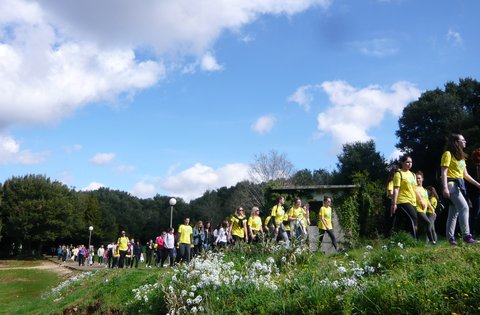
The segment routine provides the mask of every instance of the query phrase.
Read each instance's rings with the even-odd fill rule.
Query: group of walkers
[[[295,240],[295,244],[303,244],[309,237],[307,228],[310,224],[309,204],[303,205],[301,198],[296,198],[294,204],[288,211],[285,207],[285,198],[281,196],[263,221],[258,207],[253,207],[248,218],[243,208],[239,206],[233,214],[214,229],[211,222],[198,221],[192,226],[188,217],[176,230],[172,227],[146,242],[144,258],[143,247],[138,240],[129,239],[123,230],[117,241],[109,243],[105,249],[102,244],[96,253],[92,245],[88,250],[82,245],[76,247],[59,246],[57,253],[59,258],[65,261],[72,259],[80,265],[93,265],[95,254],[98,258],[98,264],[111,268],[138,268],[139,262],[145,262],[146,268],[163,267],[167,258],[169,267],[180,262],[189,262],[193,256],[212,250],[219,250],[231,244],[243,243],[280,242],[288,246]],[[435,225],[438,209],[443,206],[434,186],[424,187],[424,175],[421,171],[411,172],[413,161],[409,155],[405,155],[400,158],[400,167],[394,166],[391,171],[387,183],[386,206],[387,216],[389,220],[387,234],[393,230],[402,227],[409,230],[414,238],[419,239],[419,226],[423,226],[428,240],[432,244],[436,244],[438,240]],[[480,175],[480,148],[471,157],[477,166],[474,178],[469,174],[466,167],[465,140],[461,134],[451,134],[441,159],[441,187],[444,200],[449,202],[446,228],[447,238],[451,245],[459,245],[454,235],[458,220],[464,243],[477,243],[470,230],[468,200],[465,181],[471,184],[476,194],[470,200],[480,219],[480,183],[476,180]],[[318,211],[318,225],[319,231],[318,244],[321,245],[325,234],[329,235],[333,247],[338,250],[332,223],[332,198],[325,195],[322,208]]]
[[[214,229],[210,222],[197,221],[192,228],[190,224],[190,218],[185,218],[183,223],[179,227],[176,234],[174,228],[169,229],[147,243],[145,247],[145,258],[143,252],[143,248],[140,242],[128,238],[124,230],[116,242],[111,242],[105,249],[102,244],[96,253],[98,260],[98,265],[103,265],[107,268],[138,268],[139,261],[145,262],[146,268],[163,267],[167,258],[169,266],[182,262],[190,262],[191,258],[211,250],[221,250],[225,247],[239,243],[281,242],[289,246],[294,239],[299,244],[304,243],[308,238],[307,227],[310,223],[308,204],[303,207],[301,199],[297,198],[293,206],[287,211],[284,206],[285,198],[280,196],[264,221],[260,216],[260,211],[259,207],[253,207],[248,219],[242,207],[237,208],[233,214]],[[335,250],[338,250],[336,239],[333,233],[331,197],[325,196],[323,205],[318,213],[319,243],[321,244],[325,234],[329,235]],[[79,246],[78,261],[83,261],[83,246]],[[90,246],[90,261],[89,265],[93,265],[94,249]]]
[[[406,229],[410,231],[414,238],[418,239],[419,225],[424,226],[428,240],[434,245],[437,241],[437,235],[435,229],[435,222],[437,215],[437,210],[442,206],[438,195],[433,186],[423,187],[423,174],[420,170],[415,173],[410,172],[413,164],[412,158],[407,154],[400,158],[401,168],[392,167],[387,185],[387,208],[392,219],[391,226],[395,228],[403,224]],[[468,199],[465,181],[472,185],[475,195],[471,198],[474,209],[479,207],[479,195],[480,183],[468,173],[466,166],[466,155],[464,151],[466,144],[465,138],[459,134],[451,134],[441,158],[441,185],[443,198],[448,202],[448,216],[446,226],[446,232],[449,243],[454,246],[459,244],[455,238],[455,231],[458,220],[464,243],[477,243],[470,230]],[[472,155],[473,162],[477,165],[476,172],[476,179],[480,174],[480,151]],[[476,217],[480,214],[476,209]]]

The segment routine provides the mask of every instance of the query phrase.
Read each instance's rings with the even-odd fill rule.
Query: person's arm
[[[450,198],[450,194],[448,188],[447,179],[448,167],[442,166],[441,169],[441,178],[443,194],[444,198],[448,199]]]
[[[248,224],[244,224],[243,228],[244,228],[245,241],[248,242],[249,237],[248,234]],[[252,237],[253,239],[253,236]]]
[[[416,186],[414,190],[415,192],[417,202],[419,202],[423,211],[424,209],[425,211],[426,207],[425,202],[424,202],[422,197],[420,193],[416,188]]]
[[[391,215],[392,217],[395,213],[397,208],[397,203],[399,191],[399,187],[394,187],[393,191],[393,195],[391,209]]]

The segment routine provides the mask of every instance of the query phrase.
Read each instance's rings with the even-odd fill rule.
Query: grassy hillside
[[[43,297],[32,301],[36,307],[32,313],[43,314],[88,314],[92,313],[163,314],[167,313],[250,314],[399,314],[480,314],[480,245],[463,245],[454,247],[442,242],[435,246],[415,242],[407,235],[400,234],[389,240],[366,244],[361,248],[331,256],[310,253],[302,248],[285,249],[281,246],[241,246],[220,254],[215,254],[197,259],[189,265],[182,265],[174,269],[102,270],[92,273],[85,273],[44,292]]]

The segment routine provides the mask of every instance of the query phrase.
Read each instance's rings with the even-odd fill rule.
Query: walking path
[[[76,271],[83,271],[81,272],[88,271],[93,271],[106,268],[105,267],[105,265],[99,265],[96,263],[92,266],[86,266],[88,265],[83,266],[79,266],[77,262],[69,260],[64,262],[63,262],[56,257],[48,256],[44,256],[44,258],[50,262],[54,263],[64,268]]]

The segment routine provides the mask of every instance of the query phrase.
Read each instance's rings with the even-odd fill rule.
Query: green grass
[[[37,313],[37,304],[41,299],[41,294],[50,287],[58,284],[61,280],[55,273],[39,270],[20,269],[12,270],[0,270],[0,314],[33,314]],[[24,266],[31,265],[16,261]],[[15,261],[14,266],[18,266]]]
[[[73,283],[56,293],[49,293],[45,280],[26,298],[26,292],[12,290],[11,286],[1,286],[0,296],[2,300],[23,299],[20,306],[7,305],[8,314],[60,314],[74,310],[83,314],[165,314],[171,306],[191,311],[193,306],[201,307],[209,314],[453,314],[480,314],[480,245],[464,245],[452,248],[445,241],[435,246],[418,243],[404,235],[398,235],[392,240],[378,240],[367,242],[360,248],[331,256],[267,247],[243,247],[227,251],[217,266],[200,264],[181,267],[175,274],[171,269],[156,269],[100,270],[85,278]],[[217,286],[203,282],[202,278],[212,268],[226,270]],[[267,276],[256,282],[247,277],[256,263],[266,267],[270,258],[273,268],[271,273],[257,273],[255,277]],[[201,295],[201,301],[196,304],[191,301]],[[239,276],[238,280],[233,280],[233,275]],[[276,284],[274,288],[264,284]],[[56,281],[51,277],[52,286]],[[374,248],[366,248],[367,243]],[[43,289],[44,297],[39,296]],[[132,291],[143,286],[139,291]]]

